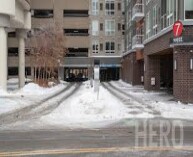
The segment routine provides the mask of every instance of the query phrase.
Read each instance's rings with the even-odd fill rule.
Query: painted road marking
[[[94,153],[106,153],[121,152],[125,152],[142,151],[193,151],[193,146],[185,146],[181,147],[182,146],[178,147],[120,147],[102,148],[89,148],[71,149],[51,150],[44,150],[26,151],[8,152],[0,152],[0,157],[16,157],[20,156],[39,155],[51,155],[68,154],[77,154]]]

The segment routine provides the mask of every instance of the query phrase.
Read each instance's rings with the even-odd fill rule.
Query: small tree
[[[30,55],[32,56],[33,60],[33,65],[35,70],[34,77],[34,81],[40,85],[47,86],[50,79],[52,79],[52,81],[54,81],[58,80],[57,72],[60,66],[60,64],[64,58],[67,51],[65,47],[65,38],[63,32],[59,31],[58,31],[57,27],[52,27],[48,26],[50,27],[45,27],[34,31],[30,36],[27,41],[27,47],[28,47],[30,51]]]

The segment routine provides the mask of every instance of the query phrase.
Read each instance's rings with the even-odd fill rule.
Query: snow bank
[[[105,89],[102,87],[100,87],[99,97],[97,100],[97,93],[94,92],[93,88],[90,87],[90,83],[89,81],[84,83],[84,84],[79,91],[68,100],[64,103],[59,106],[55,111],[48,115],[41,118],[41,119],[44,123],[52,125],[67,126],[78,126],[76,125],[80,124],[83,126],[89,123],[90,124],[94,126],[96,125],[96,122],[100,123],[104,122],[106,123],[111,121],[111,122],[120,120],[126,118],[133,118],[134,116],[129,114],[130,109],[128,108],[112,95]],[[141,117],[147,117],[147,114],[142,114]]]
[[[1,89],[0,90],[0,113],[4,113],[10,111],[21,108],[22,107],[28,106],[35,103],[36,101],[38,102],[42,100],[42,99],[52,95],[59,91],[63,89],[67,85],[62,84],[49,88],[44,88],[34,83],[30,83],[26,85],[21,90],[17,90],[6,92]],[[16,78],[15,80],[11,80],[10,82],[14,83],[16,82]]]

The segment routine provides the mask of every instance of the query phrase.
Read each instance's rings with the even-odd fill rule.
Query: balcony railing
[[[139,34],[135,35],[132,39],[132,49],[140,49],[144,48],[143,42],[144,40],[144,35],[140,35]]]
[[[135,4],[132,10],[132,20],[136,20],[137,21],[141,20],[144,16],[144,7],[143,0],[139,3],[138,1],[136,4]]]
[[[163,29],[167,27],[167,15],[165,14],[161,16],[161,29]]]

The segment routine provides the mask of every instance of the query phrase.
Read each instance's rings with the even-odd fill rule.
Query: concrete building
[[[124,22],[123,13],[124,13],[122,0],[90,0],[90,24],[91,28],[90,33],[90,47],[89,52],[92,65],[93,67],[93,64],[100,64],[100,71],[101,81],[115,80],[119,80],[120,70],[121,65],[120,62],[122,53],[124,49],[123,32],[124,34]]]
[[[68,49],[68,53],[62,62],[59,71],[60,78],[64,80],[75,80],[81,78],[85,80],[93,77],[93,68],[95,63],[100,63],[101,67],[101,79],[119,79],[121,52],[122,54],[123,48],[122,44],[123,38],[123,30],[122,28],[123,22],[122,5],[121,0],[76,0],[31,0],[32,20],[32,29],[34,30],[48,25],[51,23],[58,24],[60,25],[59,29],[64,33],[66,41],[66,48]],[[33,66],[31,74],[33,75]]]
[[[144,8],[144,14],[137,14],[138,17],[145,16],[144,27],[144,33],[145,37],[143,42],[144,48],[144,88],[147,90],[154,90],[158,91],[162,88],[166,88],[172,91],[174,96],[176,99],[186,103],[193,102],[193,39],[192,35],[193,31],[193,0],[147,0],[143,2]],[[181,37],[176,37],[173,33],[173,28],[174,22],[179,20],[183,23],[184,27]],[[127,62],[123,60],[123,70],[129,67],[135,71],[140,70],[134,66],[135,60],[135,56],[131,58],[132,65],[124,64]],[[126,75],[133,75],[133,72],[124,72],[127,73],[121,76],[126,81],[131,82],[130,80],[136,80],[135,76],[133,78],[127,78]],[[129,13],[130,18],[137,19],[136,17],[133,17],[133,12],[131,7]],[[131,38],[125,42],[129,45],[126,48],[134,43],[130,44]],[[132,37],[132,31],[127,32],[130,34],[130,32]],[[128,22],[129,21],[127,16],[126,18]],[[129,0],[128,3],[133,1]],[[124,59],[127,59],[125,56]],[[129,56],[128,60],[130,60]],[[127,53],[131,54],[130,52]]]
[[[23,88],[25,81],[25,39],[27,35],[27,30],[28,32],[31,28],[31,20],[30,5],[30,1],[28,0],[1,0],[0,5],[0,85],[5,91],[7,88],[7,75],[13,72],[13,66],[17,66],[17,72],[19,76],[19,86]],[[17,53],[11,48],[15,47],[17,48]]]
[[[122,64],[122,76],[121,76],[124,81],[129,83],[133,85],[140,85],[144,83],[144,55],[143,51],[144,47],[143,41],[144,41],[144,2],[143,0],[126,0],[125,3],[125,50],[123,55]]]

